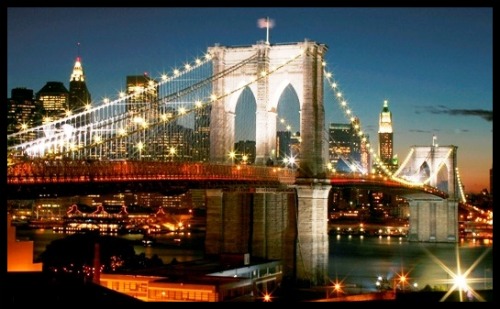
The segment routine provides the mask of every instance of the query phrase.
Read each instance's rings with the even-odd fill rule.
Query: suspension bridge
[[[350,122],[357,119],[324,60],[327,45],[306,40],[298,43],[271,44],[262,42],[247,46],[230,47],[217,45],[209,47],[205,55],[157,78],[144,76],[144,86],[131,86],[115,98],[67,112],[56,119],[45,119],[42,124],[8,135],[8,152],[7,195],[24,194],[28,191],[52,185],[60,190],[64,184],[78,188],[81,184],[151,182],[171,185],[182,182],[206,188],[207,214],[206,253],[211,254],[252,252],[252,256],[283,260],[285,279],[316,285],[325,284],[328,257],[327,210],[328,195],[332,186],[386,186],[405,190],[403,195],[410,201],[410,240],[421,241],[456,242],[458,238],[458,201],[464,198],[456,161],[457,148],[453,146],[414,146],[396,172],[385,167],[370,144],[366,144],[373,160],[382,166],[383,175],[376,175],[354,168],[350,175],[336,173],[328,159],[328,135],[325,124],[324,104],[337,104]],[[283,93],[291,89],[299,104],[300,126],[294,153],[279,152],[277,133],[282,125],[288,128],[284,115],[278,115],[278,105],[284,104]],[[236,107],[246,101],[254,102],[256,108],[254,124],[236,123]],[[235,150],[236,134],[239,130],[255,132],[255,152]],[[368,139],[361,127],[355,124],[356,133],[365,143]],[[327,90],[332,94],[333,102],[325,102]],[[230,184],[238,184],[237,189],[226,189]]]

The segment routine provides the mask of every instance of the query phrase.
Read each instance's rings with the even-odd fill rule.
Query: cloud
[[[437,131],[440,131],[435,129],[434,130],[430,130],[414,129],[410,129],[409,132],[420,133],[433,133]]]
[[[435,114],[446,114],[454,116],[478,116],[491,123],[493,119],[493,112],[488,110],[478,109],[451,109],[442,105],[437,106],[427,106],[422,108],[422,110],[416,110],[415,113],[418,114],[425,112]]]
[[[456,131],[454,132],[458,134],[460,133],[469,132],[471,131],[467,129],[463,129],[457,128],[453,131]]]

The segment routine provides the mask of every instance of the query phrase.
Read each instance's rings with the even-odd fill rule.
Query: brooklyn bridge
[[[456,146],[426,145],[413,147],[396,171],[385,166],[370,143],[364,144],[381,169],[376,173],[352,168],[351,173],[340,173],[331,166],[324,108],[324,104],[338,104],[349,122],[354,122],[356,118],[324,60],[327,45],[306,40],[304,42],[275,44],[260,42],[254,45],[233,47],[216,45],[208,48],[206,55],[156,79],[148,77],[144,87],[121,93],[113,100],[108,99],[97,105],[87,105],[54,119],[47,119],[43,124],[8,135],[8,163],[6,195],[8,199],[28,198],[42,194],[75,195],[98,191],[110,192],[127,188],[165,192],[172,188],[199,188],[205,190],[207,210],[207,229],[205,247],[207,254],[251,253],[253,257],[283,260],[284,278],[310,285],[324,285],[328,263],[328,197],[333,187],[385,188],[407,199],[410,206],[409,240],[417,242],[458,242],[458,207],[464,197],[458,171]],[[277,132],[289,130],[283,117],[278,112],[284,92],[293,94],[299,103],[300,124],[295,152],[281,153]],[[249,153],[235,151],[236,133],[246,125],[252,126],[255,131],[255,152],[250,160]],[[249,97],[256,105],[255,124],[236,123],[236,106]],[[356,134],[366,143],[366,135],[361,127],[355,124]],[[333,95],[335,102],[325,102],[327,90]]]

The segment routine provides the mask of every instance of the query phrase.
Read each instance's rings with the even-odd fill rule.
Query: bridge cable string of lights
[[[157,84],[153,84],[146,88],[137,90],[133,94],[127,95],[120,91],[119,98],[109,103],[109,99],[104,99],[104,104],[87,110],[79,114],[74,114],[55,121],[50,124],[52,126],[60,126],[68,123],[80,116],[90,115],[91,117],[101,111],[101,110],[115,108],[126,100],[145,92],[149,89],[160,86],[174,80],[190,71],[207,63],[211,60],[211,54],[205,54],[205,62],[197,58],[194,65],[186,64],[184,72],[177,69],[175,69],[170,77],[165,74],[161,75],[161,82]],[[123,113],[116,116],[107,117],[101,121],[94,122],[94,123],[78,127],[78,131],[84,131],[88,129],[99,128],[100,125],[107,126],[111,123],[117,123],[126,120],[127,113]],[[38,143],[43,143],[49,145],[52,143],[57,143],[57,138],[64,139],[66,132],[61,132],[55,135],[52,135],[48,138],[42,138],[36,141],[13,146],[9,149],[25,148]],[[35,128],[29,129],[25,131],[16,133],[8,136],[13,138],[28,131],[28,133],[36,130],[43,131],[47,125],[42,125]],[[219,77],[236,68],[230,68],[203,81],[197,84],[205,84],[214,79]],[[162,100],[162,103],[167,103],[169,97],[180,97],[187,89],[182,89],[175,94],[171,94]],[[239,63],[240,66],[246,64],[255,58],[255,55]],[[198,85],[191,85],[188,91],[194,91],[201,87]],[[96,144],[101,144],[104,140],[96,136],[96,143],[89,146],[91,147]],[[122,131],[118,134],[122,137],[129,135]],[[166,115],[162,115],[164,121]],[[98,118],[105,118],[103,117],[95,116]],[[133,134],[138,131],[132,131]]]
[[[284,63],[271,69],[270,71],[266,72],[262,72],[255,78],[245,83],[244,83],[233,89],[226,89],[223,93],[219,95],[212,93],[209,98],[203,101],[199,99],[196,103],[195,108],[191,109],[185,109],[181,114],[183,115],[177,115],[180,117],[188,114],[192,112],[198,108],[202,108],[206,106],[214,103],[217,101],[237,93],[243,91],[247,87],[256,82],[264,78],[268,75],[273,73],[278,70],[284,67],[291,62],[299,58],[304,52],[301,52]],[[233,67],[238,67],[238,68],[242,66],[242,61]],[[217,74],[216,77],[221,77],[223,74]],[[255,54],[253,57],[247,59],[255,59]],[[245,64],[249,62],[250,61],[245,61]],[[232,69],[229,71],[233,71],[236,69]]]
[[[333,79],[333,74],[327,70],[326,66],[326,62],[323,62],[324,71],[324,75],[329,85],[328,89],[332,91],[344,114],[351,122],[354,122],[356,118],[348,104],[348,103],[340,89],[338,82]],[[392,173],[390,170],[380,159],[373,148],[370,143],[366,143],[369,153],[373,156],[377,163],[382,167],[382,171],[388,176],[392,179],[403,184],[411,186],[417,186],[421,187],[425,185],[430,179],[429,177],[425,182],[419,182],[409,181],[401,177],[397,177],[397,173]],[[357,135],[361,137],[362,142],[367,142],[367,138],[362,130],[361,126],[359,124],[355,124],[354,127]],[[406,159],[405,165],[408,161]],[[438,168],[436,172],[440,170]]]
[[[462,183],[458,167],[456,167],[455,170],[456,180],[457,178],[458,184],[459,192],[462,203],[466,204],[467,202],[467,200],[464,191],[464,187]]]
[[[235,89],[227,91],[223,94],[218,96],[214,94],[211,95],[209,99],[204,102],[200,101],[196,101],[196,107],[206,106],[206,105],[242,90],[246,87],[255,82],[280,69],[289,63],[299,58],[303,53],[303,51],[281,65],[271,69],[269,72],[262,72],[258,77]],[[134,95],[125,96],[121,93],[120,98],[106,105],[102,105],[86,111],[83,113],[89,113],[106,107],[113,106]],[[251,62],[255,57],[255,55],[239,63],[232,68],[215,75],[209,80],[214,80],[215,78],[219,78],[225,74],[224,72],[230,71],[234,71],[236,66],[238,68],[247,63]],[[103,143],[104,142],[115,138],[110,138],[107,140],[97,138],[94,142],[83,147],[86,148],[90,148]],[[71,115],[54,123],[62,124],[71,119],[74,119],[77,115]],[[125,132],[121,132],[118,136],[122,137],[142,130],[138,129],[129,133]],[[173,76],[179,76],[184,73],[175,69]],[[162,78],[162,83],[172,80],[163,75]],[[186,90],[182,88],[182,91],[169,95],[171,96],[180,97],[179,93]],[[186,71],[194,69],[192,66],[186,65]],[[23,144],[12,147],[11,148],[25,147],[27,145]],[[73,152],[78,149],[71,149],[63,153],[68,153]],[[211,59],[210,55],[207,55],[205,63]],[[188,113],[193,110],[186,110],[180,114]],[[196,61],[198,66],[202,64],[202,61]],[[195,87],[191,86],[189,88],[192,92]],[[163,119],[164,122],[167,119]],[[59,135],[63,137],[63,134]],[[39,127],[43,127],[43,125]]]
[[[329,160],[330,151],[333,150],[333,152],[338,158],[338,159],[343,161],[347,166],[351,172],[356,172],[365,175],[367,175],[369,171],[368,171],[355,159],[351,157],[351,155],[347,156],[342,153],[337,147],[331,147],[333,148],[327,147],[329,148],[328,153],[328,158]],[[328,128],[325,128],[324,141],[325,145],[329,145],[330,141],[333,139],[330,134]],[[327,164],[327,170],[335,173],[337,172],[330,161]]]
[[[446,166],[446,162],[449,158],[453,151],[451,148],[447,153],[445,157],[442,157],[437,169],[425,179],[421,181],[424,185],[428,185],[429,182],[435,177],[436,177],[440,170],[445,166]],[[466,203],[466,199],[463,188],[463,185],[459,174],[458,167],[456,167],[454,172],[456,176],[458,183],[459,192],[462,203]],[[412,156],[416,149],[413,146],[405,159],[399,167],[394,173],[395,176],[398,176],[401,172],[401,171],[405,169],[408,162]],[[403,175],[402,178],[410,179],[416,179],[413,181],[418,181],[422,173],[418,170],[413,172],[413,175]],[[429,152],[424,162],[430,161],[431,157],[431,153]],[[438,147],[438,144],[434,145],[431,147]]]
[[[286,118],[282,117],[280,117],[278,125],[278,129],[281,125],[285,132],[290,132],[290,137],[293,139],[297,139],[300,145],[301,141],[301,136],[297,135],[297,131],[294,130],[292,123],[287,120]],[[284,156],[280,154],[280,157],[283,157],[281,163],[285,166],[293,168],[297,161],[296,161],[298,154],[293,152],[291,148],[292,146],[293,145],[288,145],[289,150],[288,148],[289,155]],[[281,131],[283,130],[279,130],[277,131]]]
[[[413,171],[413,175],[404,175],[400,177],[409,180],[413,182],[420,182],[426,186],[433,178],[437,176],[441,169],[446,166],[446,162],[453,151],[451,148],[447,153],[445,157],[440,158],[440,161],[437,168],[423,180],[420,180],[422,174],[420,170]],[[407,156],[398,169],[394,172],[394,176],[398,177],[402,170],[404,170],[413,153],[415,152],[415,148],[413,146]],[[431,155],[430,151],[426,158],[423,162],[427,162],[431,159]]]
[[[392,174],[398,178],[402,171],[407,169],[407,165],[408,163],[415,151],[415,147],[411,147],[410,151],[409,152],[406,157],[395,172]],[[417,182],[421,175],[421,173],[419,170],[415,170],[412,175],[407,174],[412,172],[410,171],[406,171],[406,174],[402,175],[401,178],[412,180],[415,182]],[[432,152],[429,152],[423,162],[429,162],[432,158]],[[427,179],[422,182],[424,183],[430,181],[430,177],[427,178]],[[442,162],[448,158],[451,152],[449,152],[447,156]],[[433,147],[437,147],[438,146],[433,144],[432,148]]]
[[[174,76],[181,76],[183,73],[177,70],[174,70]],[[104,120],[102,121],[97,121],[97,127],[98,126],[104,123],[104,127],[106,125],[106,121]],[[122,120],[123,120],[124,115],[126,115],[126,113],[124,113],[120,115],[115,119]],[[127,98],[121,92],[120,97],[122,98],[114,102],[119,102],[119,101]],[[102,143],[102,139],[97,136],[96,141],[98,144]],[[108,124],[110,123],[108,122],[114,122],[110,120],[114,118],[112,117],[107,118]],[[190,68],[187,64],[186,67],[186,71],[190,69]],[[122,136],[122,137],[126,135],[123,132],[119,134]],[[163,81],[166,81],[165,75],[163,75]],[[95,127],[96,125],[92,123],[91,127]],[[191,86],[191,89],[194,89],[196,87]],[[64,122],[66,119],[61,120]],[[207,59],[211,59],[208,56]],[[136,93],[132,94],[136,96]],[[241,62],[244,63],[245,61]],[[141,92],[140,90],[139,93]],[[177,97],[179,96],[178,94]]]
[[[147,112],[150,110],[163,110],[164,113],[160,115],[161,121],[149,124],[149,133],[154,132],[158,135],[153,135],[150,140],[156,136],[159,136],[165,132],[161,132],[161,125],[166,123],[166,126],[178,127],[178,130],[183,130],[182,125],[179,127],[177,121],[185,123],[189,117],[194,115],[193,111],[199,110],[201,113],[208,104],[204,104],[204,101],[212,101],[214,97],[213,91],[208,90],[214,81],[231,73],[245,65],[250,63],[256,58],[256,54],[214,75],[211,71],[209,77],[201,79],[201,81],[191,84],[176,87],[173,92],[168,92],[168,95],[154,102],[154,106],[146,106],[141,112]],[[171,147],[168,151],[172,157],[176,155],[176,147]],[[179,83],[192,80],[187,75],[185,79]],[[179,131],[172,133],[169,129],[168,134],[172,135],[179,134]],[[196,95],[192,98],[188,96],[194,94]],[[196,126],[194,123],[186,126]],[[204,95],[199,93],[205,91]],[[135,154],[140,150],[136,149]]]
[[[204,84],[217,78],[224,76],[225,72],[230,72],[235,70],[245,64],[252,61],[255,57],[254,55],[234,66],[234,67],[219,73],[210,78],[206,79],[198,84],[192,85],[187,88],[181,89],[176,92],[169,95],[162,99],[165,103],[169,101],[168,97],[180,97],[184,93],[198,89],[200,84]],[[209,62],[212,58],[210,54],[207,54],[204,61],[197,59],[194,66],[187,64],[184,66],[185,70],[181,71],[177,69],[174,70],[172,76],[168,77],[165,73],[161,77],[162,82],[158,83],[161,85],[171,81],[175,77],[181,76],[187,72],[205,63]],[[126,96],[122,93],[120,93],[120,98],[108,104],[104,104],[86,111],[83,114],[99,110],[105,107],[111,107],[116,105],[137,94],[133,94]],[[281,66],[268,72],[262,72],[261,76],[254,80],[255,81],[265,77],[267,74],[271,74],[278,69],[301,56],[303,54],[300,53]],[[233,90],[228,92],[224,95],[220,96],[219,99],[241,90],[251,84],[253,81]],[[65,123],[70,120],[77,117],[79,115],[69,115],[69,116],[53,123],[58,124]],[[87,148],[93,147],[106,141],[99,138],[97,138],[95,142],[88,145]],[[170,118],[169,120],[174,120],[178,118],[189,111],[184,110],[175,117]],[[142,130],[144,128],[140,128],[135,130],[130,131],[129,134],[135,133]],[[198,108],[200,105],[207,105],[202,102],[198,101],[196,105]],[[338,91],[336,97],[338,100],[341,96]],[[346,106],[345,101],[339,101],[342,105]],[[119,135],[122,137],[126,135],[123,131]],[[350,110],[345,110],[346,114],[350,114]],[[213,94],[210,99],[212,102],[214,99]],[[138,92],[143,92],[147,90],[146,88]],[[362,131],[359,131],[358,135],[362,135]],[[69,153],[76,149],[70,149]],[[162,117],[163,122],[167,120]],[[335,88],[335,84],[332,84],[333,88]],[[114,138],[110,138],[107,140],[111,140]]]
[[[442,168],[446,167],[446,163],[450,156],[453,152],[453,149],[449,149],[444,157],[441,157],[438,165],[436,169],[423,180],[418,180],[422,175],[420,171],[415,171],[413,175],[411,176],[406,175],[402,177],[411,181],[421,183],[425,186],[430,186],[430,181],[436,177]],[[454,173],[456,176],[459,186],[459,192],[462,202],[466,201],[462,186],[460,177],[458,171],[458,167],[455,167]],[[415,149],[412,147],[410,152],[403,162],[400,168],[393,174],[398,175],[400,172],[406,165],[409,160]],[[430,157],[430,152],[426,158],[424,162],[429,161]],[[438,147],[437,145],[435,146],[434,145],[431,147]]]
[[[93,107],[90,105],[86,105],[75,110],[79,113],[74,113],[74,111],[66,111],[62,116],[67,116],[65,117],[56,119],[49,124],[57,126],[64,124],[80,116],[84,116],[87,114],[92,114],[111,107],[115,107],[121,104],[125,104],[126,100],[131,98],[148,90],[148,88],[143,89],[140,89],[132,94],[126,95],[122,92],[118,93],[120,97],[110,102],[109,98],[104,98],[101,105]],[[153,86],[160,86],[169,82],[180,76],[205,64],[211,61],[211,55],[207,53],[204,57],[204,61],[197,57],[194,65],[188,64],[184,66],[185,70],[181,71],[178,69],[174,69],[172,75],[161,74],[161,82]],[[9,134],[8,137],[14,138],[26,133],[37,132],[37,130],[43,129],[47,126],[43,123],[42,125],[36,126],[32,128],[28,128],[15,133]],[[17,145],[9,148],[19,147],[23,145]]]
[[[328,83],[329,87],[327,87],[333,94],[345,116],[352,124],[356,119],[352,110],[349,106],[344,94],[341,91],[337,81],[333,80],[333,74],[327,70],[326,63],[327,62],[323,62],[324,71],[324,75]],[[381,167],[385,174],[393,179],[393,175],[389,169],[380,159],[370,143],[367,142],[368,140],[360,125],[355,123],[353,126],[356,134],[361,138],[362,142],[366,142],[366,146],[370,154],[377,162]],[[398,178],[394,177],[395,180],[400,181],[404,183],[408,181]],[[408,185],[416,185],[413,183],[408,182]]]
[[[350,171],[354,172],[358,172],[362,174],[367,174],[367,171],[358,163],[353,159],[344,155],[337,150],[337,148],[333,148],[334,153],[338,156],[339,160],[341,160],[349,167]],[[290,132],[292,138],[296,138],[300,141],[300,136],[297,136],[295,132],[291,123],[286,119],[282,117],[279,121],[279,124],[284,128],[286,132]],[[295,162],[294,153],[289,157],[285,157],[283,164],[288,165],[293,165]],[[325,130],[325,137],[324,139],[325,145],[328,145],[330,139],[328,131],[329,130]],[[329,161],[327,164],[327,170],[334,170],[332,165]]]
[[[122,104],[127,104],[126,101],[136,95],[148,91],[149,87],[142,89],[140,89],[134,93],[126,96],[123,92],[119,92],[119,98],[112,101],[104,97],[103,104],[93,107],[87,105],[83,107],[83,111],[77,110],[79,113],[66,112],[65,117],[52,121],[48,124],[43,124],[32,128],[28,128],[12,134],[8,135],[8,139],[15,139],[27,134],[42,132],[49,126],[54,127],[60,127],[68,123],[77,122],[77,118],[89,117],[94,119],[94,116],[99,119],[99,113],[116,107]],[[208,63],[211,61],[211,55],[207,53],[204,58],[204,61],[197,57],[194,65],[188,64],[184,65],[186,70],[182,71],[175,69],[170,77],[165,74],[161,75],[161,81],[156,85],[149,85],[152,87],[159,85],[165,84],[184,74]],[[37,140],[23,143],[8,147],[8,150],[14,150],[29,147],[44,140],[44,138],[40,138]],[[87,129],[93,125],[85,125],[77,128],[78,130]],[[62,132],[54,135],[55,137],[64,135],[66,133]]]

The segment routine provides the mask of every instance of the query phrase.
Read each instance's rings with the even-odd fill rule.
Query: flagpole
[[[269,17],[267,17],[266,20],[266,29],[267,27],[266,34],[266,42],[269,46],[270,43],[269,42],[269,28],[270,26],[269,21]]]

